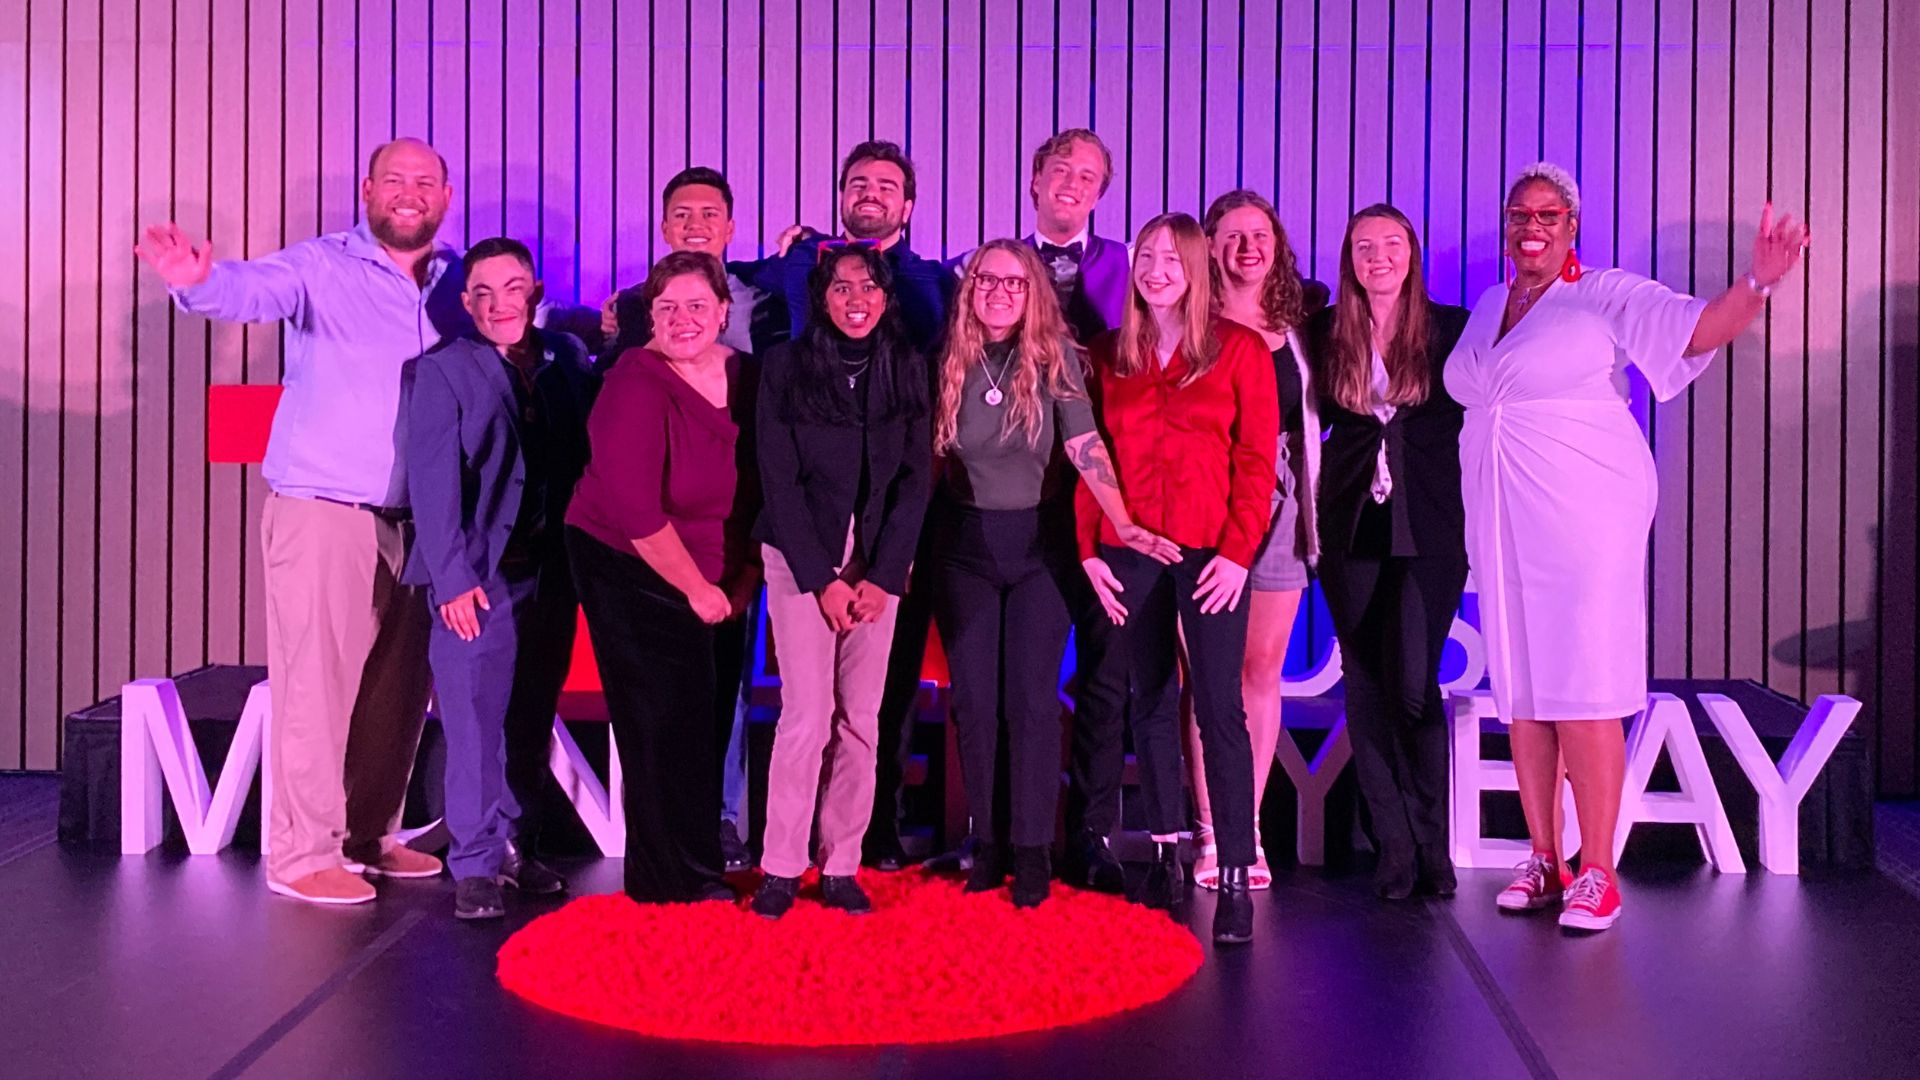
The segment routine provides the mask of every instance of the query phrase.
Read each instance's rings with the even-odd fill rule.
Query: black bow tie
[[[1044,258],[1064,256],[1078,262],[1083,255],[1084,245],[1080,240],[1063,246],[1041,242],[1038,248],[1040,255]]]

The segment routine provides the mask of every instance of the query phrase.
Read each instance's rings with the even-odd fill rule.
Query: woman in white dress
[[[1523,171],[1508,193],[1504,215],[1505,250],[1514,274],[1482,295],[1445,369],[1445,388],[1467,409],[1460,447],[1468,551],[1478,592],[1492,689],[1500,714],[1511,721],[1513,755],[1533,853],[1497,901],[1504,910],[1539,910],[1563,904],[1560,925],[1597,931],[1613,924],[1621,910],[1611,851],[1624,777],[1623,718],[1639,712],[1647,695],[1645,552],[1658,489],[1653,457],[1627,403],[1625,367],[1637,367],[1659,400],[1675,397],[1761,311],[1771,290],[1797,263],[1808,239],[1802,224],[1763,212],[1749,272],[1713,301],[1691,298],[1624,269],[1582,270],[1573,251],[1580,224],[1580,198],[1572,176],[1544,162]],[[1560,761],[1572,782],[1582,838],[1581,875],[1572,879],[1557,853],[1553,824]]]

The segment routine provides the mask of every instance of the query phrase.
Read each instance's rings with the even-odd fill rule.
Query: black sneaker
[[[778,919],[788,912],[795,903],[800,879],[796,877],[784,877],[768,874],[764,879],[751,901],[751,908],[757,914],[768,919]]]
[[[498,882],[528,895],[553,895],[566,891],[567,881],[559,874],[524,852],[518,846],[510,844],[498,875]]]
[[[853,876],[821,875],[822,906],[841,910],[851,915],[862,915],[870,913],[873,909],[870,899]]]
[[[505,913],[503,893],[500,884],[492,878],[477,877],[462,879],[456,882],[456,889],[454,914],[457,919],[466,920],[493,919],[503,917]]]
[[[732,873],[747,869],[750,864],[749,854],[739,835],[735,822],[723,819],[720,824],[719,831],[720,845],[725,872]]]

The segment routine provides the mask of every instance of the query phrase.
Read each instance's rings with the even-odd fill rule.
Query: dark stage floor
[[[1630,908],[1616,931],[1593,938],[1566,938],[1548,918],[1501,917],[1491,902],[1506,873],[1465,872],[1459,898],[1389,908],[1370,899],[1365,876],[1282,870],[1275,891],[1259,899],[1259,937],[1252,947],[1216,956],[1174,997],[1142,1011],[1070,1030],[940,1047],[778,1051],[652,1042],[543,1012],[501,992],[492,979],[494,949],[535,908],[493,925],[456,924],[447,881],[383,884],[379,903],[356,909],[317,909],[268,895],[251,855],[122,857],[72,852],[51,843],[51,781],[0,777],[0,1077],[51,1077],[879,1077],[1463,1077],[1920,1077],[1920,901],[1880,875],[1827,880],[1716,876],[1699,866],[1629,866]],[[581,893],[617,889],[617,862],[570,866]],[[1200,899],[1195,923],[1204,926],[1212,906]]]

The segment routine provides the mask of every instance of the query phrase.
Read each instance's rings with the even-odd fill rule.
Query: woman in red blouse
[[[1176,647],[1184,629],[1219,854],[1221,894],[1212,931],[1217,942],[1236,943],[1252,939],[1252,913],[1248,869],[1254,862],[1252,760],[1240,679],[1249,622],[1243,595],[1251,566],[1269,525],[1280,425],[1273,362],[1261,339],[1243,326],[1212,316],[1207,240],[1192,216],[1173,212],[1148,221],[1135,242],[1130,293],[1120,329],[1094,342],[1095,394],[1127,510],[1136,524],[1181,546],[1181,559],[1169,566],[1127,548],[1083,484],[1076,507],[1082,564],[1102,604],[1120,628],[1116,647],[1127,650],[1137,702],[1133,722],[1157,856],[1145,891],[1147,903],[1178,911],[1185,891],[1176,838],[1183,825]]]
[[[712,818],[720,799],[720,762],[732,710],[717,707],[716,627],[742,616],[758,587],[759,568],[746,536],[758,503],[749,426],[754,413],[752,365],[716,339],[728,317],[728,290],[719,260],[703,252],[669,254],[651,270],[642,292],[655,332],[646,347],[627,351],[609,371],[587,424],[592,458],[577,487],[566,518],[568,551],[602,680],[624,778],[626,893],[639,902],[671,902],[735,898],[722,878],[722,854]]]

